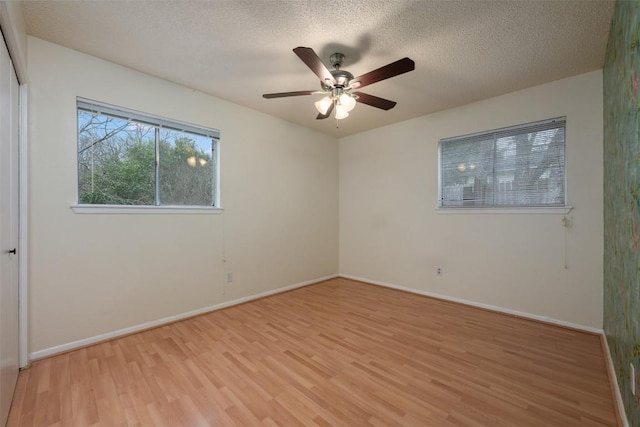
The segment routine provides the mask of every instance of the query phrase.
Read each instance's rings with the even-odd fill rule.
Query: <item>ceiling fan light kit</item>
[[[335,118],[339,120],[348,117],[350,112],[355,108],[357,95],[353,95],[348,93],[343,90],[335,88],[332,91],[330,96],[326,96],[314,103],[318,112],[322,115],[327,115],[327,112],[332,105],[334,106]]]
[[[327,119],[333,111],[335,120],[340,120],[349,116],[349,112],[353,110],[357,102],[385,110],[393,108],[397,103],[386,99],[360,92],[352,92],[356,89],[414,70],[415,62],[406,57],[387,65],[355,78],[351,73],[340,68],[344,59],[344,55],[340,53],[335,53],[330,56],[330,62],[334,69],[330,71],[322,62],[313,49],[306,47],[298,47],[292,50],[311,70],[320,79],[321,91],[304,91],[264,94],[263,97],[268,99],[284,97],[318,94],[326,95],[314,104],[319,113],[316,119]]]

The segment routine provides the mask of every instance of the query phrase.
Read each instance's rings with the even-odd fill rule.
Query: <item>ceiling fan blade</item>
[[[357,102],[363,103],[371,106],[385,110],[389,110],[396,106],[396,102],[385,99],[368,94],[360,92],[354,92],[353,94],[358,96]]]
[[[410,71],[415,70],[415,65],[414,61],[407,57],[406,57],[399,60],[367,73],[353,79],[350,83],[355,88],[360,88]],[[357,81],[360,84],[356,84]]]
[[[334,104],[331,104],[329,108],[327,110],[325,114],[319,113],[316,119],[319,120],[328,118],[331,114],[334,108]]]
[[[267,94],[263,94],[263,97],[268,99],[285,97],[298,96],[307,95],[311,95],[317,92],[318,91],[296,91],[292,92],[274,93]]]
[[[313,50],[313,49],[306,47],[298,47],[293,49],[294,53],[320,78],[321,82],[328,80],[333,83],[336,83],[336,81],[327,68],[322,62],[321,60]]]

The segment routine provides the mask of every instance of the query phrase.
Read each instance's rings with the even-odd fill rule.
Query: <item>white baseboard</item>
[[[617,379],[617,377],[611,356],[606,335],[603,331],[601,338],[603,343],[605,356],[605,363],[608,371],[609,377],[613,384],[614,391],[616,402],[614,402],[620,419],[623,427],[629,427],[629,423],[625,413],[624,404],[620,391],[619,385]]]
[[[349,275],[339,274],[339,277],[369,283],[375,285],[391,288],[434,298],[458,303],[471,306],[502,313],[533,320],[574,329],[599,335],[603,334],[603,330],[601,329],[569,322],[552,318],[491,305],[439,294],[421,290],[369,279]]]
[[[272,295],[320,282],[338,277],[339,275],[335,274],[283,287],[257,294],[209,306],[175,315],[133,326],[87,338],[59,345],[30,353],[29,360],[32,361],[94,344],[127,335],[160,326],[177,321],[247,302]]]

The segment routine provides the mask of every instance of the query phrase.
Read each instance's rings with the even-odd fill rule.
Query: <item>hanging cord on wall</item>
[[[222,290],[222,294],[226,296],[227,285],[226,274],[227,276],[226,259],[225,233],[225,224],[224,220],[225,216],[224,210],[220,215],[221,219],[221,236],[222,268],[221,270],[223,287]]]
[[[568,264],[567,257],[568,259],[567,250],[567,241],[569,229],[572,227],[573,221],[573,207],[570,207],[568,212],[565,214],[561,220],[561,224],[564,228],[564,268],[568,270]]]

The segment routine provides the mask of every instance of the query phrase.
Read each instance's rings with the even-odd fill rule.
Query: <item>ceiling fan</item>
[[[335,53],[330,56],[330,61],[334,69],[330,71],[312,49],[308,47],[298,47],[292,50],[320,79],[321,90],[315,91],[301,91],[265,94],[262,96],[268,99],[286,97],[319,94],[325,94],[324,98],[314,103],[319,113],[316,119],[326,119],[335,111],[334,117],[338,120],[346,118],[358,102],[388,111],[395,106],[396,102],[354,90],[414,70],[416,65],[410,58],[406,57],[355,78],[351,73],[340,68],[344,59],[344,55],[340,53]]]

